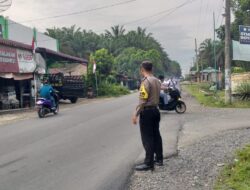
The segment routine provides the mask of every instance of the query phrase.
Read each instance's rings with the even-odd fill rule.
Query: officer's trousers
[[[142,142],[143,145],[146,153],[145,160],[145,164],[152,165],[154,164],[154,154],[156,154],[156,160],[162,160],[163,158],[163,154],[162,139],[160,133],[159,126],[161,117],[160,114],[159,110],[157,108],[153,108],[151,109],[147,109],[141,112],[140,117],[140,126]]]

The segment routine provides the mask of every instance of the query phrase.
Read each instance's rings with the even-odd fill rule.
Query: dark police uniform
[[[160,113],[158,108],[161,86],[161,84],[159,80],[153,76],[149,76],[149,77],[144,78],[141,84],[140,91],[139,104],[137,108],[137,116],[140,116],[140,126],[142,142],[146,153],[145,162],[145,164],[149,165],[153,165],[154,163],[154,154],[156,154],[156,160],[160,160],[159,161],[163,160],[163,156],[162,139],[160,133],[159,127],[160,119]]]

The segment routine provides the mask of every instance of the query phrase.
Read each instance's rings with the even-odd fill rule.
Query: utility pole
[[[218,77],[217,68],[216,53],[216,33],[215,29],[216,31],[215,27],[216,29],[215,22],[215,14],[213,11],[213,31],[214,35],[213,46],[213,50],[214,64],[215,73],[216,77],[215,75],[216,91],[218,87]]]
[[[195,57],[196,61],[196,71],[199,72],[199,68],[198,59],[198,53],[197,44],[197,40],[195,37],[195,47],[196,59]]]
[[[197,40],[195,37],[195,46],[196,60],[196,66],[197,78],[197,82],[201,81],[199,80],[200,76],[199,71],[199,66],[198,53]]]
[[[232,103],[231,90],[231,0],[225,0],[225,102],[226,104],[230,104]]]

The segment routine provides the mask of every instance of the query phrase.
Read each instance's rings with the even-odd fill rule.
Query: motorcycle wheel
[[[177,102],[179,103],[177,104],[175,109],[178,114],[184,114],[186,111],[186,104],[184,102],[180,101],[181,102]]]
[[[39,108],[38,113],[39,118],[44,118],[45,116],[45,112],[44,108]]]

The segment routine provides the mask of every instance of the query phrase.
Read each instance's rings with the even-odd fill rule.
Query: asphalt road
[[[57,116],[50,117],[43,119],[33,118],[0,127],[0,190],[104,190],[114,190],[123,189],[127,178],[136,159],[141,153],[142,149],[139,134],[139,128],[131,125],[130,120],[131,112],[136,105],[136,94],[127,96],[102,102],[82,105],[63,111]]]

